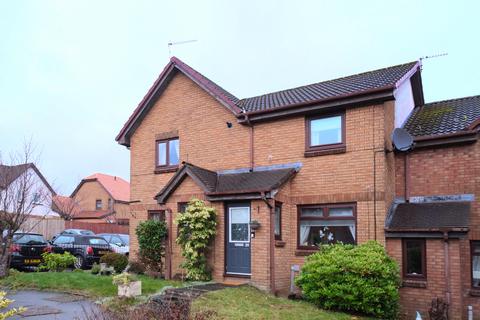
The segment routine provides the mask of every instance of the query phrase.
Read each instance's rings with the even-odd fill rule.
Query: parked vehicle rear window
[[[94,233],[92,231],[88,230],[80,230],[80,234],[83,235],[94,235]]]
[[[90,238],[89,240],[88,238],[89,244],[96,245],[108,245],[107,241],[103,239],[99,238]]]
[[[129,243],[129,235],[125,235],[121,234],[120,236],[124,243],[128,245]]]
[[[13,240],[15,243],[24,244],[42,244],[46,243],[46,242],[43,237],[44,236],[39,235],[29,234],[21,234],[17,235],[14,235]]]

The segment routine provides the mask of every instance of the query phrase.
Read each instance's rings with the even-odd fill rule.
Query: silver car
[[[105,239],[109,244],[112,250],[117,253],[124,254],[128,256],[129,254],[129,235],[127,234],[101,233],[103,234],[97,234],[97,236],[99,236]]]

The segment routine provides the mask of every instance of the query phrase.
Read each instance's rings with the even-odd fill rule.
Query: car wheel
[[[83,256],[79,255],[77,255],[75,256],[76,260],[74,264],[75,269],[83,269],[84,265],[84,260]]]

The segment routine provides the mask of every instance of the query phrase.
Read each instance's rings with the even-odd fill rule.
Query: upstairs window
[[[426,279],[426,267],[425,244],[425,239],[403,239],[403,272],[404,278],[417,279]]]
[[[98,210],[102,210],[102,201],[101,199],[97,199],[95,203],[95,209]]]
[[[156,167],[167,167],[178,166],[179,162],[179,138],[173,138],[166,140],[156,140]]]
[[[312,150],[335,149],[345,147],[345,116],[343,112],[342,114],[338,114],[318,117],[311,117],[306,119],[306,150]]]
[[[109,198],[108,201],[108,209],[111,210],[113,209],[113,202],[111,198]]]

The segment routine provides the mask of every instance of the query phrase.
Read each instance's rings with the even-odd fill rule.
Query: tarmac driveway
[[[12,319],[41,320],[52,320],[56,319],[60,320],[83,319],[86,311],[88,313],[96,306],[84,297],[77,295],[73,295],[55,292],[36,291],[26,290],[21,290],[17,291],[7,291],[7,298],[14,300],[16,301],[9,306],[16,307],[23,306],[29,309],[21,315],[15,317]]]

